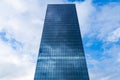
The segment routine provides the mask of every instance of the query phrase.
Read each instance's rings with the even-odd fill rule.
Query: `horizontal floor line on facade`
[[[45,56],[47,57],[42,56],[37,58],[40,59],[85,59],[85,57],[81,56],[83,57],[73,56],[75,57],[69,56],[51,56],[53,57]]]

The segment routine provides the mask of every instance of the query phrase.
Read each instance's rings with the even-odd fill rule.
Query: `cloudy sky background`
[[[120,71],[120,0],[67,0],[0,0],[0,53],[0,80],[33,80],[34,76],[35,68],[38,52],[41,37],[43,26],[44,19],[47,6],[48,2],[49,4],[68,3],[74,3],[76,4],[79,21],[80,25],[83,42],[86,56],[90,79],[91,80],[120,80],[120,75],[119,77]]]

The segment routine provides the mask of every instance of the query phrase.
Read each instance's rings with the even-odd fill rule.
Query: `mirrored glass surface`
[[[89,80],[88,74],[85,57],[82,43],[80,31],[77,17],[76,8],[74,4],[49,4],[47,10],[44,25],[44,26],[40,47],[37,63],[36,69],[35,76],[34,80]]]

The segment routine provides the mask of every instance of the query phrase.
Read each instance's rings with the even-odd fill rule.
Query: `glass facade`
[[[36,69],[34,80],[89,80],[88,74],[85,57],[82,43],[80,31],[77,16],[75,4],[49,4],[47,10],[44,25],[42,37],[40,47],[39,52]]]

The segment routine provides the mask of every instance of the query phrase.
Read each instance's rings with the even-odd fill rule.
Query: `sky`
[[[76,4],[78,18],[81,31],[84,49],[86,57],[89,74],[90,80],[120,80],[120,75],[119,77],[120,71],[120,14],[120,0],[0,0],[0,53],[0,80],[33,80],[34,76],[36,63],[37,59],[42,32],[47,4],[67,4],[72,3]]]

